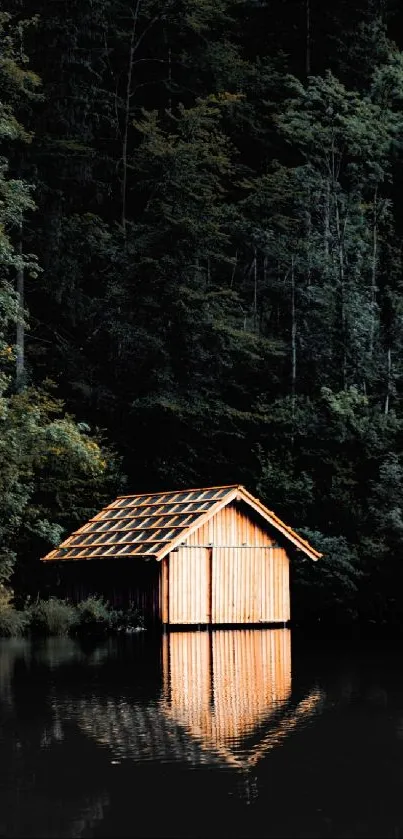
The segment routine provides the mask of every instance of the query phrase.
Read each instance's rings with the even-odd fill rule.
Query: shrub
[[[142,613],[137,609],[131,606],[123,610],[114,610],[111,614],[111,629],[117,632],[125,632],[129,633],[140,628],[144,628],[144,619]]]
[[[77,623],[78,619],[77,610],[74,606],[63,600],[53,597],[48,600],[39,601],[29,608],[27,612],[29,619],[31,631],[46,635],[67,635]]]
[[[14,637],[22,635],[26,628],[28,621],[27,615],[23,612],[17,611],[11,604],[6,606],[0,606],[0,637]]]
[[[144,626],[143,617],[137,609],[130,607],[124,610],[115,610],[110,608],[109,604],[100,597],[91,596],[76,605],[52,596],[47,600],[38,600],[30,606],[26,601],[25,607],[17,610],[13,604],[13,591],[0,584],[0,637],[13,637],[18,636],[29,630],[33,634],[38,634],[48,636],[64,636],[76,633],[84,635],[103,635],[109,633],[125,632],[129,633]]]
[[[0,637],[15,637],[23,634],[28,620],[25,613],[17,611],[13,605],[13,598],[14,594],[12,590],[0,583]]]
[[[111,628],[113,612],[110,611],[107,604],[102,597],[90,596],[85,600],[80,602],[76,607],[78,619],[77,628],[79,632],[85,632],[85,634],[103,634]]]

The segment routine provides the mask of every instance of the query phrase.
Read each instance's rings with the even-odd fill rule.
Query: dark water
[[[187,837],[403,837],[403,650],[401,644],[344,645],[295,641],[288,630],[236,631],[208,633],[176,633],[159,640],[140,635],[87,647],[68,639],[52,639],[38,643],[21,640],[0,640],[0,837],[105,837],[110,836]]]

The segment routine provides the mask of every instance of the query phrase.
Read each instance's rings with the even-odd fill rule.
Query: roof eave
[[[250,506],[270,524],[283,534],[286,539],[294,544],[296,548],[306,554],[311,560],[316,561],[322,558],[323,554],[314,549],[310,544],[289,527],[271,511],[266,508],[262,503],[248,492],[243,486],[239,486],[236,495],[236,500],[242,500]]]

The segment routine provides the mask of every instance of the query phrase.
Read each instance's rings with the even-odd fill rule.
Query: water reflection
[[[114,639],[88,648],[71,639],[52,639],[42,642],[0,640],[0,837],[40,837],[173,836],[285,836],[370,837],[373,822],[381,836],[384,823],[380,799],[388,801],[388,825],[403,826],[399,801],[403,761],[403,695],[399,673],[400,651],[388,661],[383,649],[377,657],[323,647],[319,654],[296,654],[289,630],[243,630],[204,632],[174,632],[156,640],[142,636]],[[158,790],[158,806],[149,805],[150,790]],[[292,806],[284,810],[284,789],[288,789]],[[366,817],[367,800],[371,802],[372,812]],[[200,801],[209,801],[211,815]],[[361,795],[358,780],[366,781]]]
[[[290,708],[291,686],[291,634],[289,630],[243,630],[227,631],[221,630],[211,634],[193,632],[173,633],[163,638],[163,661],[164,689],[161,708],[166,717],[178,724],[208,752],[220,761],[233,766],[244,767],[254,765],[264,753],[277,744],[308,714],[312,714],[323,697],[319,690],[314,690],[294,708]]]
[[[52,707],[55,715],[71,719],[100,746],[110,748],[113,758],[139,761],[176,761],[199,765],[205,763],[243,768],[252,767],[269,750],[276,746],[320,707],[324,694],[318,689],[313,689],[297,703],[291,703],[291,634],[289,630],[236,630],[208,632],[176,632],[162,637],[162,684],[158,696],[144,703],[123,692],[104,694],[98,690],[78,699],[60,698],[60,692],[52,698]]]
[[[68,639],[53,639],[37,646],[24,639],[1,640],[0,647],[0,837],[82,837],[92,831],[96,823],[103,819],[105,808],[110,801],[106,786],[96,777],[84,784],[77,772],[77,758],[82,769],[93,772],[94,750],[80,749],[79,759],[74,750],[74,738],[64,742],[64,720],[52,710],[49,700],[52,670],[81,656],[79,647]]]

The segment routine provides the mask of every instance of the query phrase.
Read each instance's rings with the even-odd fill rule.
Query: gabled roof
[[[321,554],[317,551],[255,498],[241,485],[217,487],[125,496],[118,498],[44,557],[43,560],[67,560],[115,557],[153,557],[160,560],[219,511],[233,501],[242,501],[297,548],[313,560],[320,558]]]

